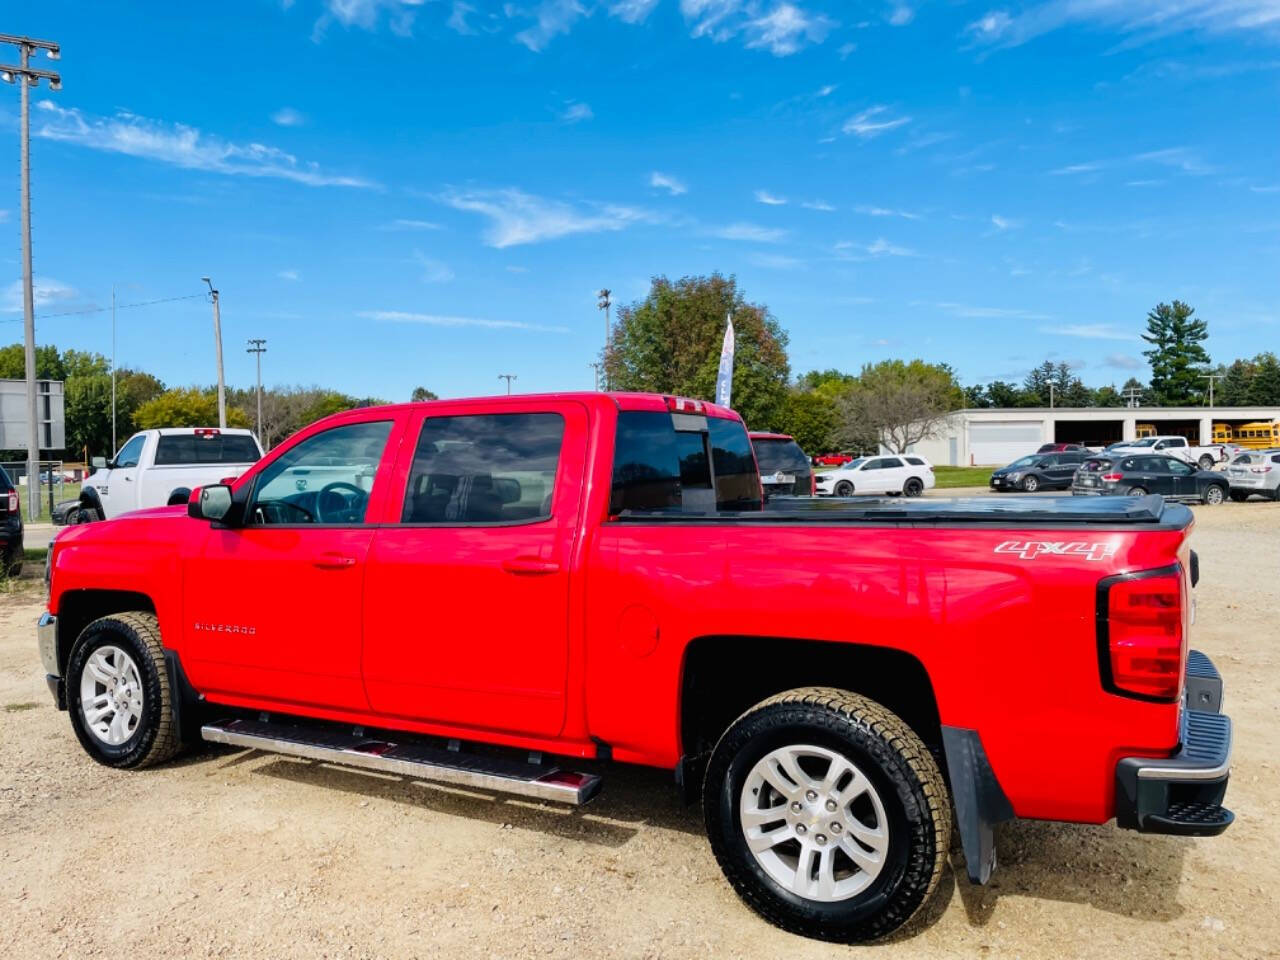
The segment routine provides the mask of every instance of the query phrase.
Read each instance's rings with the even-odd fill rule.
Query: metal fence
[[[64,460],[40,460],[39,465],[39,476],[41,488],[41,501],[47,500],[47,512],[44,519],[50,519],[56,502],[70,497],[64,496],[62,491],[66,485],[75,482],[66,480],[64,476]],[[0,466],[17,488],[24,515],[28,521],[41,519],[42,505],[38,504],[36,513],[32,513],[29,492],[27,461],[19,462],[0,462]]]

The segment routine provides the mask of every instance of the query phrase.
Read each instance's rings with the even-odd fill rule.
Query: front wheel
[[[783,929],[817,939],[849,943],[884,937],[910,919],[936,888],[949,845],[951,813],[947,789],[937,765],[920,739],[901,719],[873,701],[845,691],[828,688],[801,688],[771,697],[738,718],[717,744],[708,766],[703,792],[705,821],[714,854],[737,893],[758,914]]]
[[[1241,503],[1247,501],[1249,497],[1248,492],[1244,491],[1234,490],[1230,492],[1230,497],[1233,502]]]
[[[91,622],[78,637],[68,664],[66,687],[68,711],[78,739],[92,758],[105,765],[120,768],[139,768],[162,762],[176,754],[181,745],[172,714],[172,699],[157,619],[152,613],[133,612],[110,615]]]
[[[919,497],[922,493],[924,489],[923,482],[918,478],[909,478],[904,485],[903,492],[907,497]]]
[[[1023,488],[1025,492],[1034,493],[1039,489],[1040,484],[1039,479],[1033,475],[1026,477],[1023,481]]]
[[[1200,470],[1211,470],[1214,466],[1216,462],[1212,456],[1205,454],[1200,457],[1198,463]]]
[[[834,495],[842,497],[847,497],[852,495],[854,491],[853,483],[847,481],[839,481],[834,488]]]
[[[1205,489],[1203,496],[1203,503],[1207,505],[1217,505],[1222,504],[1225,498],[1225,492],[1223,487],[1217,484],[1213,484]]]

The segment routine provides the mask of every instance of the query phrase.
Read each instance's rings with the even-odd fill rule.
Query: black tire
[[[1229,492],[1231,500],[1238,503],[1242,503],[1247,501],[1249,497],[1249,493],[1245,491],[1233,490]]]
[[[25,557],[21,545],[13,544],[7,548],[0,560],[0,567],[6,577],[15,578],[21,575],[23,569]]]
[[[1131,486],[1126,491],[1126,495],[1133,496],[1144,496],[1148,494],[1145,488],[1138,486]]]
[[[90,506],[83,506],[74,512],[73,517],[69,519],[69,523],[76,524],[81,524],[97,522],[103,519],[101,513],[97,508]]]
[[[1205,454],[1199,458],[1198,463],[1200,470],[1212,470],[1216,463],[1215,459],[1211,455]]]
[[[801,688],[770,697],[738,718],[721,738],[712,754],[705,777],[703,797],[705,821],[712,849],[727,879],[742,899],[763,918],[785,930],[812,938],[848,944],[884,937],[909,920],[937,887],[950,844],[951,808],[946,785],[937,765],[919,737],[898,717],[875,702],[846,691],[829,688]],[[843,900],[825,901],[794,894],[769,875],[748,847],[740,821],[741,794],[755,765],[773,749],[802,744],[828,750],[851,762],[869,780],[884,808],[888,838],[882,867],[866,888]],[[815,842],[825,842],[815,831]]]
[[[924,484],[919,478],[911,477],[904,483],[903,494],[907,497],[918,497],[924,492]]]
[[[1022,488],[1025,492],[1034,493],[1039,489],[1040,483],[1039,478],[1033,474],[1024,478],[1022,482]]]
[[[849,481],[845,480],[837,483],[834,489],[834,495],[844,497],[851,496],[854,492],[854,485]]]
[[[82,631],[73,648],[68,665],[66,687],[67,706],[76,735],[86,752],[99,763],[116,768],[133,769],[158,764],[176,755],[181,748],[181,741],[173,719],[172,698],[158,624],[155,614],[140,612],[116,613],[93,621]],[[107,744],[88,728],[81,700],[81,678],[93,653],[107,644],[123,650],[135,663],[141,682],[142,702],[141,716],[131,736],[116,746]]]
[[[1206,505],[1220,505],[1226,498],[1227,492],[1227,488],[1219,484],[1214,483],[1207,486],[1202,496],[1202,503]]]

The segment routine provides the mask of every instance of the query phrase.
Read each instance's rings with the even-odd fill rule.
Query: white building
[[[1037,450],[1042,444],[1070,442],[1096,446],[1137,438],[1139,425],[1151,425],[1155,433],[1186,436],[1192,443],[1211,444],[1215,424],[1239,425],[1280,420],[1280,407],[1199,407],[1023,408],[962,409],[951,414],[933,437],[913,445],[911,450],[922,454],[935,464],[959,466],[978,465],[1003,465]]]

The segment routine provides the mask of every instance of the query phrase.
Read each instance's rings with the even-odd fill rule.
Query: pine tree
[[[1147,315],[1147,332],[1142,338],[1153,347],[1143,353],[1150,362],[1152,374],[1147,402],[1165,405],[1190,405],[1200,403],[1206,385],[1201,377],[1209,363],[1209,357],[1202,343],[1208,337],[1206,321],[1194,318],[1194,309],[1184,302],[1175,299],[1171,304],[1160,303]]]

